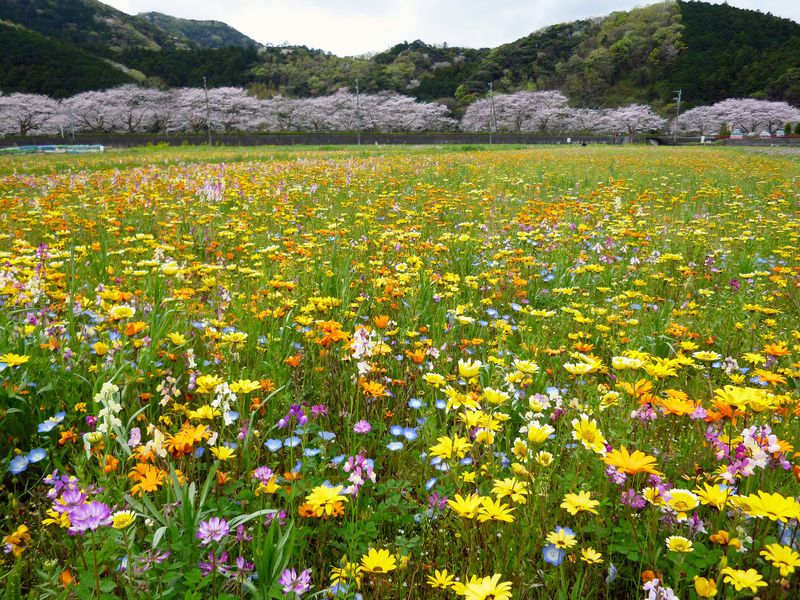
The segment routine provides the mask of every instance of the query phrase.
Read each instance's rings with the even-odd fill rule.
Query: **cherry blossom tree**
[[[36,94],[13,93],[9,95],[0,96],[0,134],[11,134],[15,133],[21,135],[51,133],[57,131],[60,124],[59,118],[59,103],[47,96]]]
[[[662,129],[668,121],[656,114],[650,106],[639,104],[632,104],[621,107],[604,111],[599,129],[602,131],[614,134],[625,134],[630,137],[637,133],[642,133]]]
[[[87,91],[76,95],[62,101],[62,108],[67,119],[76,131],[97,133],[114,130],[115,124],[115,118],[120,112],[121,108],[110,103],[119,100],[115,95],[109,96],[105,91]]]
[[[745,99],[728,99],[712,105],[712,109],[716,111],[722,123],[729,124],[732,129],[741,129],[744,133],[753,132],[765,129],[772,133],[788,122],[794,122],[800,120],[800,110],[784,102],[774,102],[747,98]]]
[[[678,130],[685,133],[695,133],[701,135],[706,135],[718,132],[725,121],[721,115],[721,113],[712,106],[700,106],[689,110],[681,114],[678,120]]]

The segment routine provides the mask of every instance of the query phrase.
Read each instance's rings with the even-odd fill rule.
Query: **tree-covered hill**
[[[99,89],[137,76],[147,85],[158,87],[199,86],[204,76],[213,86],[245,86],[258,96],[308,97],[330,94],[342,87],[353,89],[356,79],[364,92],[394,91],[428,101],[439,101],[459,111],[488,92],[490,83],[496,92],[551,89],[563,90],[575,106],[600,107],[636,102],[649,103],[660,109],[670,109],[675,90],[681,89],[688,106],[709,103],[737,95],[800,102],[800,24],[760,12],[701,2],[668,1],[601,17],[553,25],[496,48],[477,49],[430,45],[421,41],[403,42],[370,57],[342,57],[304,46],[255,46],[247,37],[224,24],[180,19],[157,14],[131,16],[92,0],[6,0],[0,4],[0,17],[46,36],[38,45],[20,41],[21,29],[0,28],[0,45],[18,56],[26,47],[25,62],[34,74],[22,78],[18,70],[0,72],[0,89],[7,91],[33,91],[60,96],[86,89],[86,82]],[[66,81],[40,74],[54,72],[53,57],[70,65],[73,76]],[[98,60],[71,60],[78,48],[91,53]],[[129,69],[128,74],[112,66],[109,62]]]
[[[244,47],[259,46],[257,42],[227,24],[218,21],[208,20],[199,20],[179,18],[157,12],[148,12],[137,15],[139,18],[143,19],[169,33],[176,38],[183,40],[188,44],[193,44],[206,48],[223,48],[231,46],[240,46]]]

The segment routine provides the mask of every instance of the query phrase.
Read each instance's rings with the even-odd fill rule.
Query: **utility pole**
[[[361,144],[361,127],[360,106],[359,83],[359,79],[355,79],[356,99],[356,118],[357,138],[357,142],[360,147]]]
[[[682,89],[676,90],[676,97],[674,98],[677,102],[676,109],[676,117],[674,130],[673,137],[673,142],[676,142],[678,128],[679,124],[680,108],[682,96]]]
[[[211,131],[210,110],[208,94],[207,83],[206,77],[204,75],[203,81],[205,96],[206,115],[207,129],[207,143],[210,148],[212,143],[211,138]]]
[[[490,146],[493,142],[492,137],[492,133],[493,125],[496,129],[496,122],[494,101],[493,94],[493,82],[488,82],[489,90],[490,103],[491,111],[490,109],[489,132],[489,142]]]

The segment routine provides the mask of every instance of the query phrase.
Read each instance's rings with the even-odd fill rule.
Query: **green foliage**
[[[48,38],[23,28],[0,23],[0,44],[4,49],[0,54],[0,90],[47,94],[53,97],[64,97],[92,89],[102,89],[132,82],[132,78],[103,59],[68,43]]]
[[[255,41],[228,25],[217,21],[207,21],[179,18],[156,12],[149,12],[136,15],[140,18],[162,29],[178,39],[206,48],[222,48],[230,46],[239,46],[246,47],[259,45]]]

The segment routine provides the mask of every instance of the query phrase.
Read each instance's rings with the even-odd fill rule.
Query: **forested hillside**
[[[0,27],[0,44],[8,50],[2,64],[18,66],[0,71],[0,89],[6,92],[25,91],[64,96],[90,88],[101,89],[134,79],[158,88],[200,86],[205,76],[211,86],[243,86],[259,97],[307,97],[328,95],[343,87],[354,89],[356,79],[364,92],[393,91],[427,101],[439,101],[458,112],[488,93],[490,82],[496,93],[560,88],[574,106],[609,107],[639,101],[668,111],[678,88],[689,106],[710,103],[737,95],[800,102],[800,24],[756,11],[699,2],[669,1],[601,17],[553,25],[496,48],[477,49],[430,45],[421,41],[403,42],[371,56],[343,57],[304,46],[256,46],[248,37],[219,22],[182,20],[157,13],[132,17],[94,0],[7,0],[0,5],[0,18],[26,28]],[[69,76],[51,76],[69,70]]]

